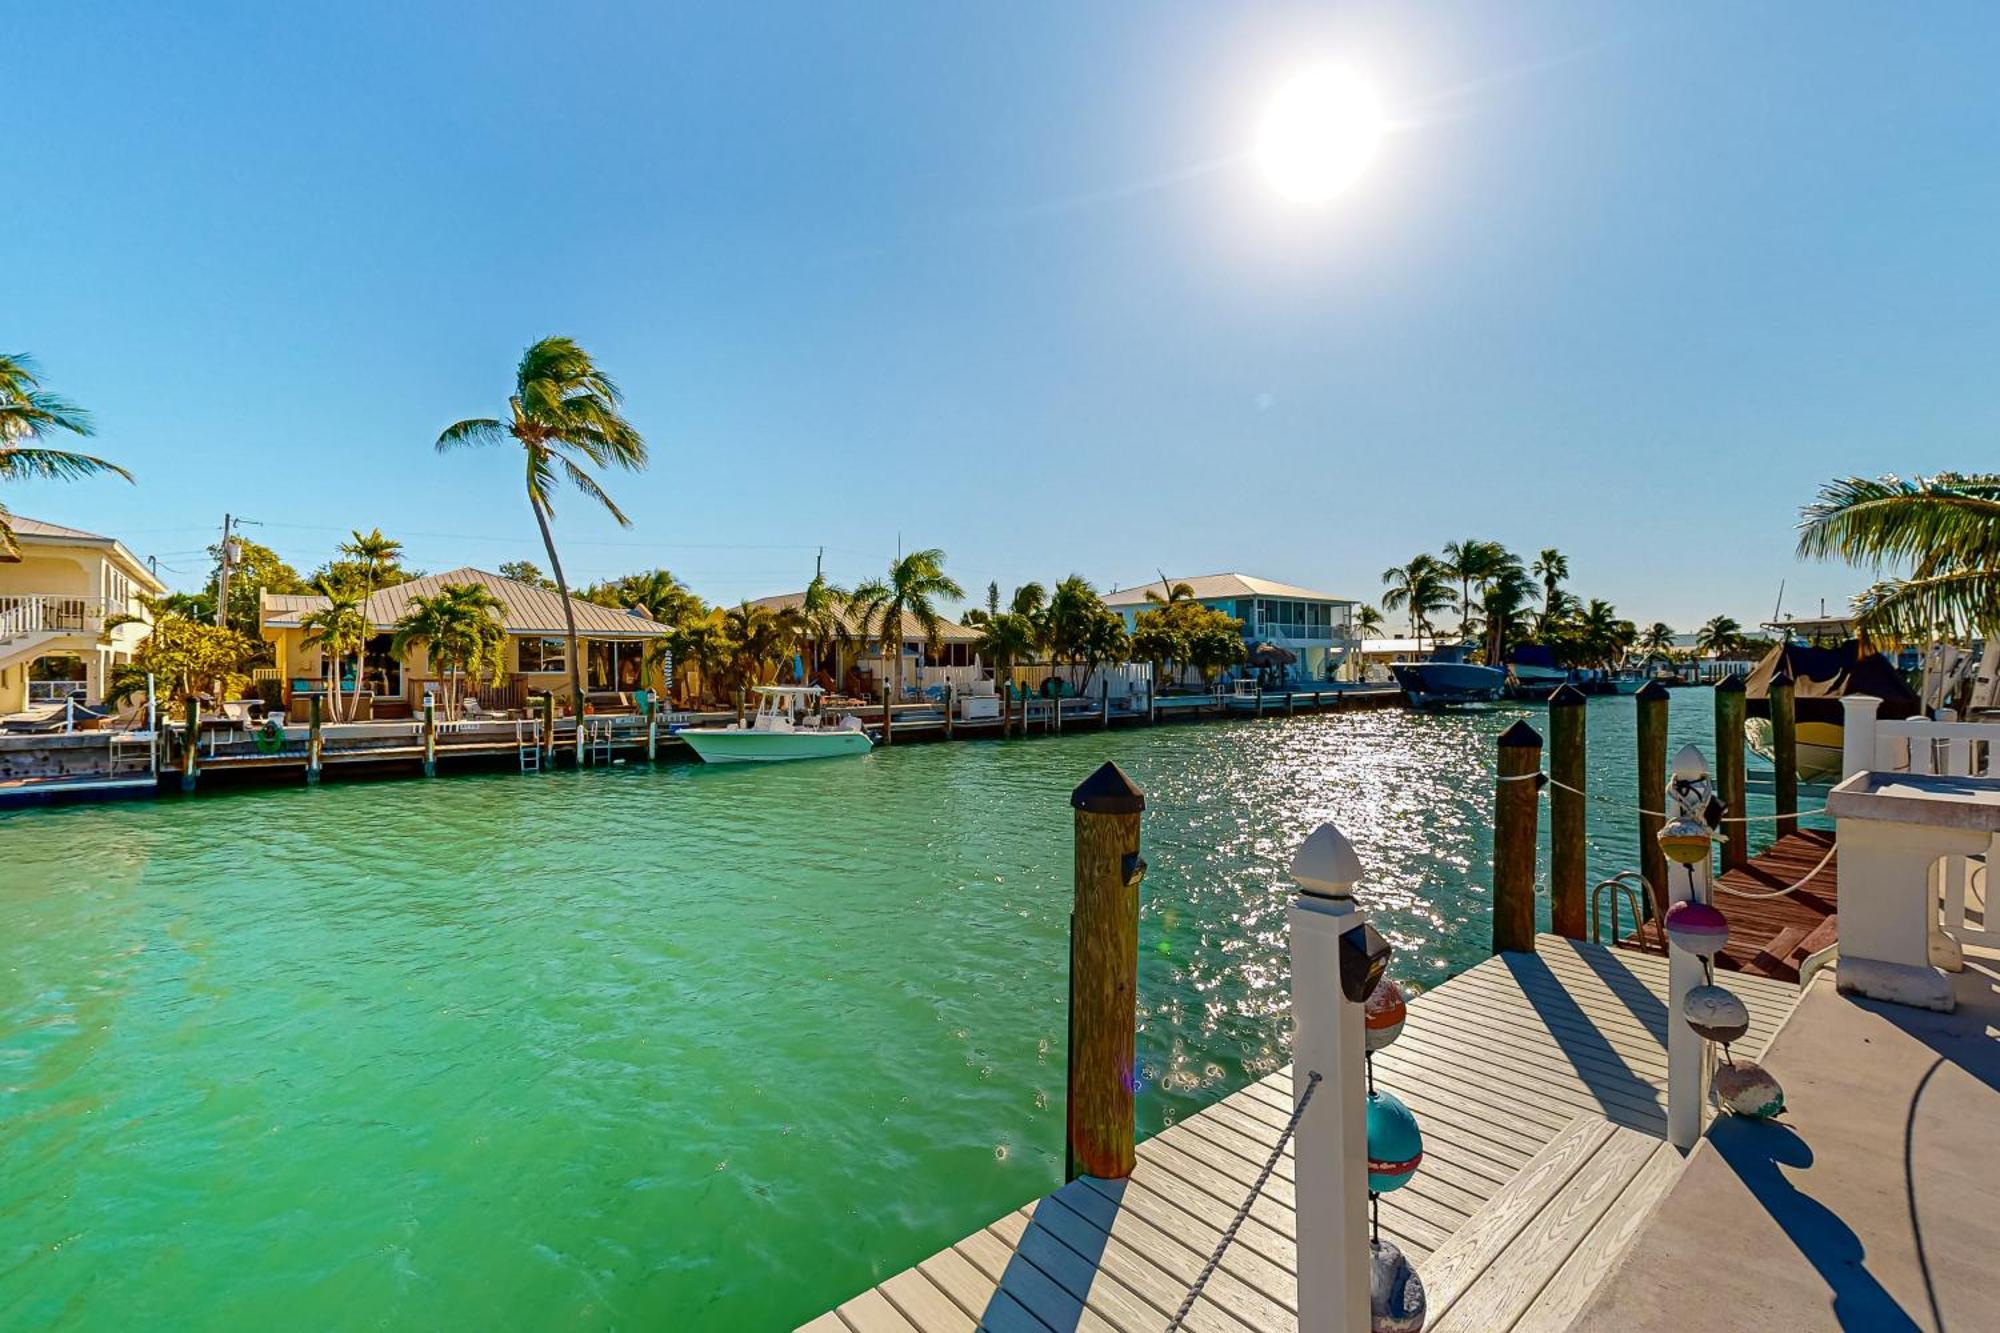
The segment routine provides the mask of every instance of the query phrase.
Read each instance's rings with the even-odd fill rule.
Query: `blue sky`
[[[2000,355],[2000,12],[1988,6],[1480,4],[916,6],[16,5],[1,210],[0,346],[35,352],[53,385],[96,410],[101,451],[132,466],[141,483],[10,487],[14,510],[118,533],[192,584],[224,509],[305,568],[350,527],[382,526],[428,569],[542,556],[511,456],[431,453],[441,426],[501,408],[519,349],[542,333],[571,333],[619,377],[655,455],[649,473],[609,479],[636,522],[623,531],[573,498],[557,510],[558,537],[577,581],[663,564],[715,600],[797,588],[822,544],[838,577],[873,575],[901,543],[943,546],[967,588],[1081,572],[1103,585],[1234,567],[1374,600],[1382,567],[1461,536],[1567,551],[1576,591],[1685,628],[1718,611],[1764,619],[1784,578],[1790,610],[1843,599],[1860,577],[1791,558],[1795,512],[1825,476],[1992,465]],[[1293,71],[1329,59],[1366,70],[1398,126],[1365,179],[1327,209],[1277,197],[1245,157],[1264,100]]]

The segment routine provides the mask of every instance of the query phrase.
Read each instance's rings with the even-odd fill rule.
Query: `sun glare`
[[[1303,204],[1323,204],[1343,192],[1364,173],[1376,154],[1386,128],[1385,115],[1371,85],[1355,71],[1337,66],[1321,66],[1305,71],[1282,86],[1268,104],[1257,133],[1255,156],[1271,185],[1285,197]]]

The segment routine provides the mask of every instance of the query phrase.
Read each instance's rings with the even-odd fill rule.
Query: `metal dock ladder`
[[[586,762],[609,765],[612,758],[612,741],[613,719],[607,718],[584,718],[586,729]]]
[[[520,771],[524,773],[541,771],[542,763],[541,733],[539,721],[530,722],[520,719],[515,720],[515,733]]]

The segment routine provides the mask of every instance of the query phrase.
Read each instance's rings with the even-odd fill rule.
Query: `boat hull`
[[[862,731],[760,731],[752,729],[695,729],[685,729],[677,733],[705,763],[763,763],[849,756],[867,753],[873,747],[870,738]]]
[[[1844,761],[1843,728],[1838,724],[1819,722],[1799,722],[1796,726],[1796,754],[1798,777],[1803,782],[1819,784],[1839,781]],[[1749,750],[1768,761],[1774,762],[1775,749],[1771,722],[1766,718],[1750,718],[1745,721],[1745,737]]]
[[[1424,708],[1495,701],[1499,698],[1506,685],[1506,673],[1497,668],[1465,663],[1395,663],[1390,669],[1413,707]]]

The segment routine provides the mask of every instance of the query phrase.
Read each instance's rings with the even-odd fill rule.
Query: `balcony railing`
[[[0,643],[25,634],[48,632],[97,633],[102,627],[104,618],[103,603],[97,599],[48,594],[0,595]]]

